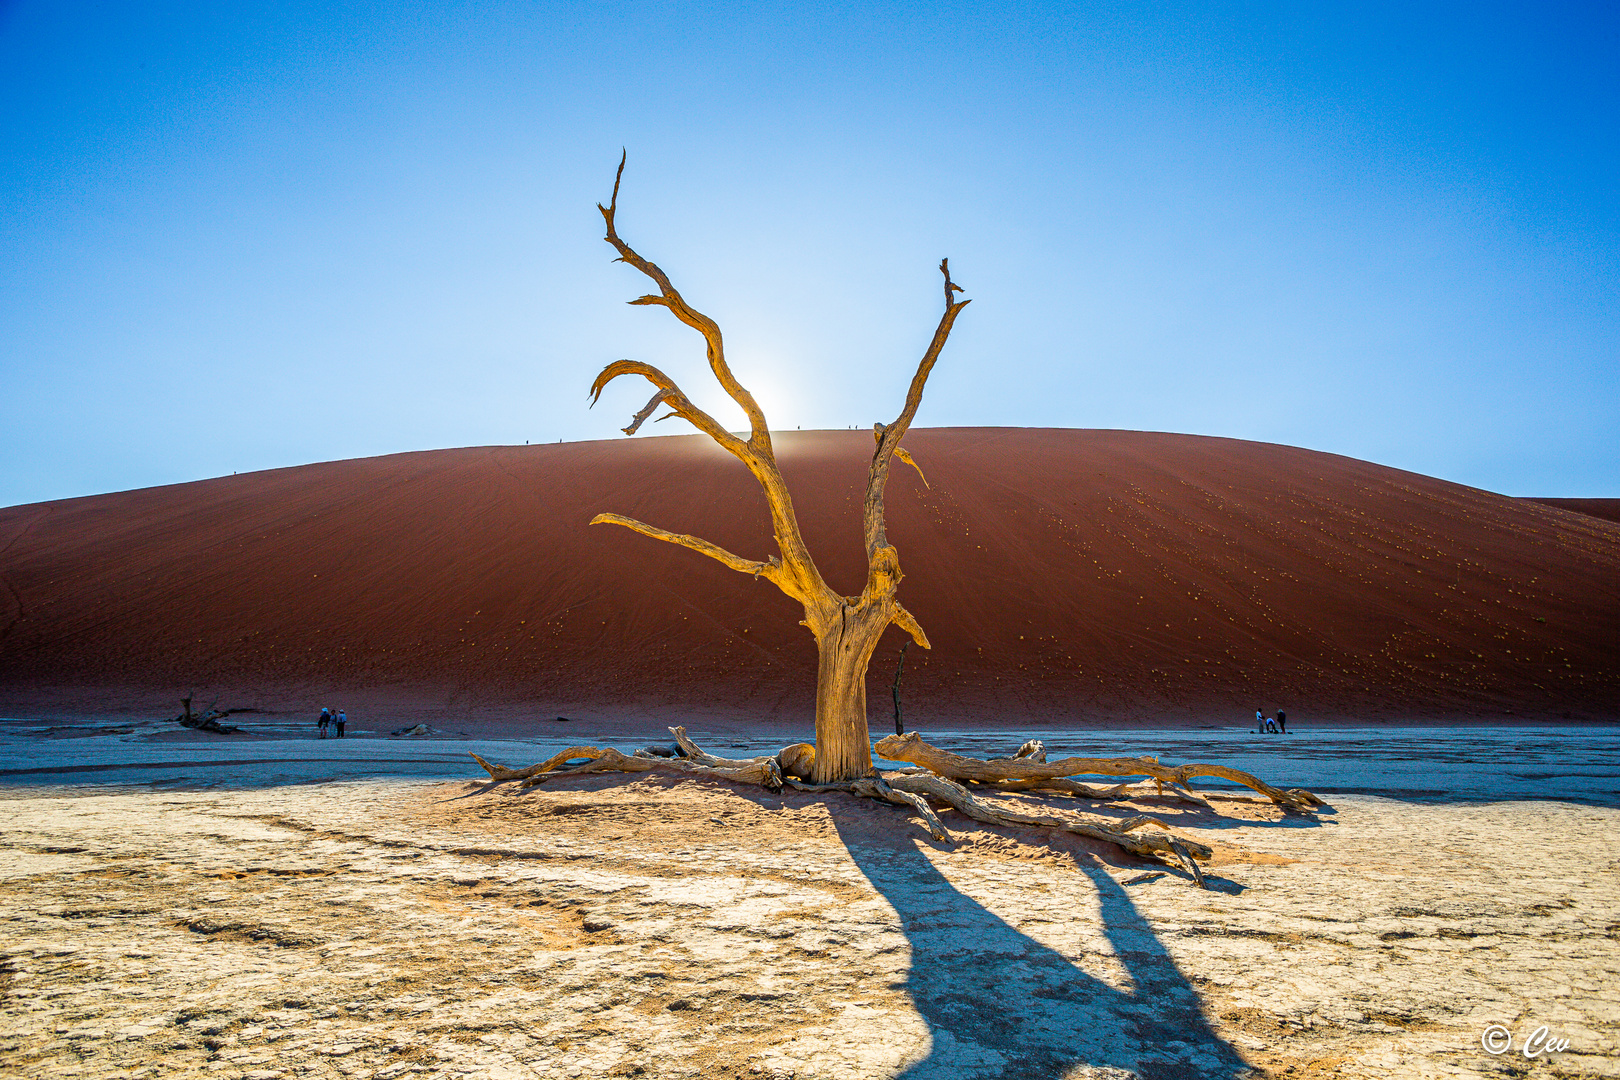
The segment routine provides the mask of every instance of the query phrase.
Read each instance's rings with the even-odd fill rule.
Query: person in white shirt
[[[345,738],[346,712],[341,710],[337,713],[336,722],[336,733],[338,738]]]

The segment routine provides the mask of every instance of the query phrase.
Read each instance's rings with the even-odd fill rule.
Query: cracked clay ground
[[[1008,1078],[1620,1076],[1620,811],[1552,802],[1430,805],[1341,796],[1319,825],[1280,820],[1268,806],[1218,801],[1223,817],[1153,803],[1107,811],[1122,816],[1145,809],[1218,849],[1208,892],[1096,848],[945,818],[957,844],[934,844],[895,807],[695,783],[593,780],[517,795],[469,784],[362,782],[234,791],[7,789],[0,793],[0,1075],[24,1077],[581,1077]],[[1526,1060],[1516,1041],[1542,1024],[1568,1051]],[[1516,1048],[1496,1058],[1481,1050],[1480,1032],[1494,1022],[1509,1028]]]

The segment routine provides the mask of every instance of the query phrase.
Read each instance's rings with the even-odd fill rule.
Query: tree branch
[[[766,453],[770,453],[770,440],[766,418],[751,393],[738,382],[726,363],[721,330],[712,319],[688,305],[663,271],[655,264],[643,258],[618,236],[615,226],[616,203],[627,154],[621,156],[610,204],[606,207],[599,205],[606,227],[605,240],[619,252],[619,258],[659,284],[660,296],[644,296],[629,302],[634,305],[658,305],[667,307],[679,320],[701,333],[706,340],[708,361],[715,376],[727,393],[745,411],[751,426],[751,442]]]
[[[621,360],[609,365],[597,376],[590,389],[591,407],[597,402],[606,386],[618,377],[625,375],[641,375],[657,388],[659,393],[636,417],[629,428],[623,429],[627,435],[632,434],[660,400],[671,408],[674,414],[686,420],[730,452],[742,457],[748,445],[733,435],[708,414],[691,402],[670,377],[654,366],[639,361]]]
[[[896,445],[894,452],[895,456],[918,472],[919,477],[927,488],[931,488],[923,471],[906,449]]]
[[[932,648],[924,632],[913,615],[898,602],[894,602],[893,606],[894,610],[891,621],[902,630],[909,634],[913,640],[926,650]]]
[[[606,384],[623,374],[640,374],[665,393],[664,400],[674,414],[687,420],[746,465],[764,491],[780,556],[779,573],[771,578],[783,591],[806,605],[807,615],[823,623],[840,600],[823,580],[804,542],[787,488],[777,466],[765,417],[750,393],[738,383],[725,361],[720,330],[713,320],[688,306],[662,270],[636,253],[616,232],[616,204],[626,158],[621,157],[609,206],[600,208],[606,227],[606,239],[619,253],[620,258],[658,283],[661,294],[643,296],[630,303],[663,306],[705,336],[711,368],[721,385],[749,416],[752,436],[745,441],[732,434],[687,398],[669,377],[651,365],[625,360],[608,365],[592,386],[593,405]],[[627,434],[640,425],[633,422]]]
[[[682,546],[708,556],[739,572],[758,577],[762,576],[793,596],[783,581],[780,562],[774,558],[764,561],[747,560],[708,541],[690,535],[673,533],[618,514],[600,513],[593,518],[589,524],[617,524],[649,537]]]
[[[633,436],[646,419],[668,397],[668,391],[659,388],[654,394],[647,404],[635,414],[630,425],[621,429],[627,436]],[[673,412],[660,419],[667,419],[669,415],[679,415]]]
[[[958,314],[971,300],[953,300],[953,292],[963,291],[950,278],[947,259],[942,259],[940,269],[944,279],[945,310],[910,384],[905,405],[894,423],[887,425],[877,424],[874,429],[877,445],[870,467],[863,517],[866,547],[870,567],[868,588],[882,589],[885,584],[877,579],[879,549],[887,547],[885,519],[885,489],[891,462],[919,407],[927,380],[944,347]]]

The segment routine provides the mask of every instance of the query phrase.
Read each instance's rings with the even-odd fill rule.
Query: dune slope
[[[762,497],[742,466],[700,436],[426,452],[323,464],[0,510],[0,707],[15,715],[153,708],[189,688],[241,705],[292,706],[321,699],[381,703],[398,712],[654,714],[804,720],[813,706],[814,648],[796,607],[774,589],[685,550],[587,520],[612,510],[758,557],[772,551]],[[929,723],[1231,722],[1259,707],[1314,718],[1616,717],[1620,702],[1620,523],[1317,452],[1216,438],[1113,431],[937,428],[907,438],[932,487],[898,463],[890,487],[890,533],[907,575],[900,594],[933,639],[933,651],[909,650],[903,687],[907,715]],[[812,550],[833,587],[859,592],[863,572],[857,512],[872,438],[865,431],[780,433],[777,449]],[[874,730],[887,726],[900,633],[891,630],[874,659],[869,698]]]

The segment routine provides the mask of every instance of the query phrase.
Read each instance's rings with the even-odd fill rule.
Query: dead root
[[[1303,789],[1278,789],[1245,772],[1211,764],[1186,764],[1174,767],[1162,766],[1155,758],[1066,758],[1056,762],[1046,762],[1044,750],[1038,743],[1025,744],[1018,756],[1006,759],[977,760],[941,750],[924,742],[915,731],[899,736],[886,736],[874,746],[875,753],[889,760],[909,762],[946,778],[992,784],[1025,781],[1038,788],[1058,779],[1081,775],[1096,775],[1149,778],[1196,801],[1203,802],[1185,789],[1186,782],[1193,777],[1214,776],[1249,787],[1289,811],[1307,811],[1323,805],[1322,799]]]
[[[669,728],[683,757],[663,758],[641,749],[628,756],[613,748],[574,746],[528,768],[511,769],[471,754],[496,783],[513,782],[526,789],[557,778],[604,773],[661,773],[717,779],[779,791],[784,786],[807,791],[842,791],[907,807],[918,816],[934,840],[949,843],[953,839],[930,803],[943,804],[972,819],[999,826],[1050,829],[1109,843],[1131,853],[1184,869],[1197,885],[1206,887],[1198,861],[1214,857],[1210,847],[1170,833],[1168,824],[1143,815],[1118,823],[1084,819],[1071,814],[1027,813],[987,802],[972,793],[963,780],[997,791],[1050,792],[1091,799],[1126,798],[1129,782],[1099,791],[1069,778],[1075,774],[1146,777],[1163,793],[1210,809],[1210,804],[1183,787],[1190,776],[1218,776],[1253,788],[1287,810],[1300,813],[1325,804],[1304,789],[1280,790],[1246,773],[1213,765],[1162,766],[1153,758],[1070,758],[1048,763],[1041,743],[1027,742],[1012,758],[974,759],[935,749],[914,733],[885,737],[874,747],[879,755],[916,766],[896,771],[878,771],[853,781],[820,785],[808,783],[816,750],[811,744],[797,743],[769,756],[727,759],[703,751],[680,726]]]

